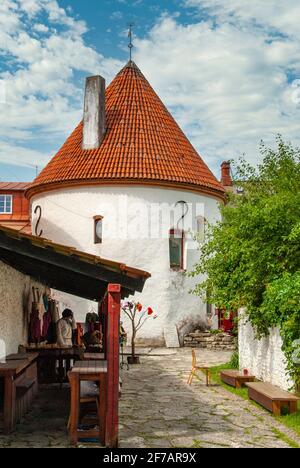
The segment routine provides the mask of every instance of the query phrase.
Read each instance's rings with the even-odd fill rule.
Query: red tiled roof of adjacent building
[[[18,182],[0,182],[0,191],[23,191],[27,189],[29,187],[30,183]]]
[[[3,223],[0,219],[0,227],[2,226],[8,228],[13,229],[19,232],[32,235],[32,230],[31,223],[28,221],[20,222],[22,221],[3,221]]]
[[[0,195],[12,195],[12,213],[0,213],[0,225],[13,228],[21,232],[31,233],[30,217],[29,210],[29,203],[25,195],[25,191],[28,187],[30,183],[18,182],[0,182]]]
[[[68,185],[113,184],[130,184],[174,186],[212,194],[222,199],[224,195],[224,188],[209,169],[198,154],[137,66],[130,61],[118,74],[106,90],[106,133],[99,148],[95,150],[82,150],[83,122],[80,123],[56,155],[34,181],[27,192],[29,197],[37,193]]]

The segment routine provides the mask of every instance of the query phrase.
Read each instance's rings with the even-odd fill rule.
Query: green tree
[[[232,311],[244,307],[249,320],[257,332],[258,337],[267,336],[271,327],[280,326],[284,344],[283,348],[289,363],[289,372],[295,380],[299,379],[299,369],[291,357],[296,354],[293,348],[294,341],[300,338],[300,182],[300,150],[294,148],[278,137],[276,151],[261,145],[262,163],[254,168],[243,159],[235,165],[235,182],[243,194],[229,194],[227,203],[221,207],[222,221],[213,226],[208,226],[207,242],[199,247],[200,255],[199,263],[195,267],[192,276],[205,275],[206,280],[197,285],[194,294],[209,297],[210,302]]]

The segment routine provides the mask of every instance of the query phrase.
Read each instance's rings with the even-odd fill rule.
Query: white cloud
[[[35,31],[43,33],[47,33],[49,30],[49,29],[46,25],[42,24],[35,24],[33,28]]]
[[[166,15],[160,18],[145,38],[135,39],[134,59],[210,166],[218,173],[220,161],[245,152],[253,162],[257,156],[260,138],[273,143],[275,134],[279,132],[296,144],[300,144],[299,122],[300,118],[300,82],[293,85],[289,76],[300,78],[300,31],[298,24],[300,5],[298,1],[254,0],[246,5],[240,0],[185,0],[185,6],[195,7],[191,24],[180,25],[180,18]],[[55,148],[74,127],[82,113],[82,84],[75,79],[78,71],[87,74],[101,73],[109,81],[122,66],[121,62],[102,56],[86,44],[83,37],[88,25],[74,17],[72,10],[61,8],[56,0],[0,0],[0,56],[7,61],[7,70],[0,72],[0,82],[5,82],[5,104],[0,102],[0,160],[22,165],[46,162],[44,151],[38,152],[36,148],[51,145]],[[201,16],[204,8],[207,16]]]
[[[33,17],[38,13],[41,11],[43,2],[38,0],[22,0],[22,9],[25,13],[31,17]]]
[[[80,120],[82,112],[82,96],[83,84],[74,80],[74,73],[94,74],[99,73],[110,80],[122,65],[119,61],[103,57],[85,43],[83,35],[87,28],[85,23],[73,18],[68,11],[60,8],[56,0],[0,0],[0,53],[6,61],[8,67],[0,72],[0,80],[5,91],[5,102],[0,102],[0,161],[18,165],[37,164],[41,166],[47,159],[43,151],[31,150],[33,148],[53,145],[53,151]],[[40,13],[47,16],[46,24],[41,24]],[[49,153],[48,159],[54,155]]]
[[[0,159],[2,163],[6,163],[12,165],[33,167],[38,164],[42,166],[46,164],[48,160],[48,155],[38,151],[20,146],[4,143],[6,142],[1,142],[0,151]]]
[[[287,0],[283,1],[273,0],[254,0],[246,3],[240,0],[185,0],[185,5],[197,7],[202,11],[206,9],[212,14],[217,16],[222,21],[228,21],[234,23],[238,22],[249,27],[267,27],[267,32],[271,32],[269,28],[280,31],[286,35],[295,37],[300,35],[299,25],[300,9],[300,5],[298,0]]]
[[[110,19],[112,19],[114,21],[118,21],[122,19],[123,17],[123,15],[121,11],[116,11],[112,13],[110,17]]]
[[[278,2],[275,0],[264,2],[255,1],[247,4],[247,8],[240,7],[243,2],[234,0],[228,1],[214,0],[206,1],[188,0],[189,5],[210,6],[211,17],[189,25],[181,25],[178,19],[164,14],[150,32],[147,38],[135,41],[135,59],[178,121],[209,165],[218,173],[220,160],[236,157],[245,152],[250,161],[256,161],[260,140],[264,139],[268,143],[274,143],[275,134],[279,133],[296,144],[300,144],[299,122],[300,118],[300,106],[293,97],[297,91],[289,80],[290,73],[300,77],[300,44],[296,37],[299,15],[290,18],[288,12],[290,7],[294,6],[292,14],[298,9],[296,2],[290,1],[280,5],[281,21],[270,17],[272,3],[273,9]],[[277,23],[281,33],[273,31]],[[263,24],[265,16],[269,19]]]

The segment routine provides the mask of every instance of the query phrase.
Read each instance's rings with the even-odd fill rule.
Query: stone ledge
[[[209,332],[203,332],[197,331],[184,336],[184,347],[193,347],[197,348],[217,350],[217,349],[222,350],[230,350],[234,351],[236,348],[235,339],[232,335],[225,333],[213,334]]]

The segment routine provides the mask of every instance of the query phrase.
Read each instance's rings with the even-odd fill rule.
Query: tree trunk
[[[132,325],[132,334],[131,345],[132,357],[135,357],[135,346],[136,332],[133,322]]]

